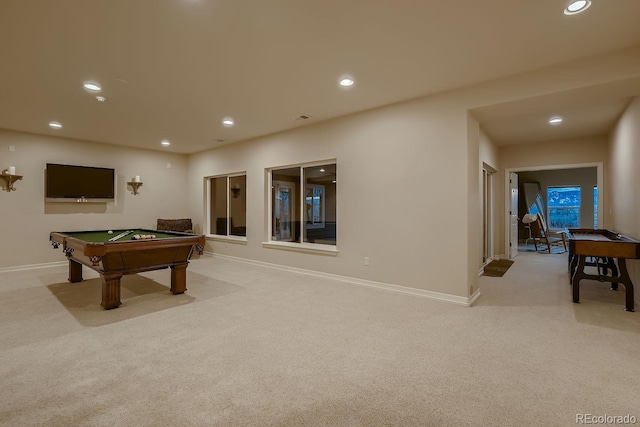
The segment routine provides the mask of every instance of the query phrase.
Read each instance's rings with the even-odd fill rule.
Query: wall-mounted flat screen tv
[[[115,169],[47,163],[46,168],[46,191],[45,196],[47,201],[113,201],[115,198]]]

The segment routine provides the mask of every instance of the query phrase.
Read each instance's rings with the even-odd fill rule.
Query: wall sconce
[[[233,197],[234,198],[238,198],[240,192],[240,188],[239,184],[235,184],[231,189],[231,190]]]
[[[137,196],[139,188],[144,184],[141,182],[141,176],[137,175],[130,181],[126,183],[131,186],[133,191],[130,193]]]
[[[15,174],[16,171],[15,166],[9,166],[8,168],[3,170],[0,174],[0,179],[5,181],[6,185],[3,190],[8,192],[16,190],[13,184],[17,181],[22,179],[23,177]]]

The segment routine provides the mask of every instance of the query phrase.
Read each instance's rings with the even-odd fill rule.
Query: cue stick
[[[116,236],[109,239],[109,241],[116,241],[120,239],[133,232],[133,230],[128,230],[130,231],[126,231]]]

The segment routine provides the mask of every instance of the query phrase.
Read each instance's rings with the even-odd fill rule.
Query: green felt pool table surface
[[[184,233],[172,232],[144,229],[121,229],[117,230],[110,230],[114,232],[109,235],[108,230],[84,231],[62,232],[61,234],[87,242],[100,243],[114,243],[108,241],[124,232],[131,231],[129,234],[116,241],[116,242],[133,240],[133,235],[155,235],[155,239],[166,239],[180,237],[185,237],[194,236]]]

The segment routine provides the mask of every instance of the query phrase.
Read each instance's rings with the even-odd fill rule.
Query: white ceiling
[[[564,0],[341,0],[0,0],[0,128],[160,150],[160,140],[171,140],[170,152],[191,153],[219,146],[218,138],[230,143],[272,133],[448,89],[478,83],[640,44],[640,0],[594,0],[590,10],[580,15],[564,16]],[[550,127],[530,124],[547,117],[542,105],[523,103],[504,109],[493,107],[476,111],[486,132],[499,143],[527,142],[531,135],[546,139]],[[577,125],[579,132],[606,133],[633,93],[622,93],[617,96],[591,97],[589,106],[582,102],[566,105],[566,116],[588,117],[588,125]],[[99,103],[81,85],[89,80],[101,83],[107,102]],[[336,85],[342,75],[352,75],[357,83],[347,90]],[[233,116],[237,125],[225,128],[220,120]],[[47,126],[54,119],[64,124],[57,132]],[[295,120],[299,115],[310,115],[310,120]],[[567,125],[562,138],[572,136]]]
[[[481,123],[483,129],[497,145],[508,145],[580,138],[607,135],[620,117],[634,96],[640,96],[640,76],[602,84],[571,90],[480,108],[473,110],[474,115]],[[549,119],[556,116],[563,117],[563,122],[558,125],[549,125]]]

